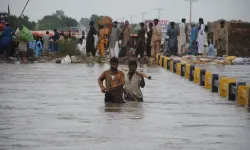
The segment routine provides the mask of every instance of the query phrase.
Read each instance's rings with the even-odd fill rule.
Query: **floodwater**
[[[110,66],[97,64],[93,65],[79,64],[71,64],[67,65],[57,64],[30,64],[26,65],[18,64],[0,64],[0,150],[117,150],[221,150],[249,150],[250,145],[249,141],[250,133],[250,115],[245,108],[237,106],[232,102],[228,101],[224,98],[220,98],[218,94],[212,93],[199,86],[161,68],[143,69],[147,74],[152,76],[153,80],[146,80],[146,86],[143,90],[145,103],[129,103],[122,105],[105,106],[103,100],[105,96],[101,93],[97,83],[98,76]]]

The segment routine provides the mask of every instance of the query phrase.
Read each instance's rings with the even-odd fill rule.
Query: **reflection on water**
[[[236,150],[248,150],[250,145],[248,139],[250,136],[250,115],[245,108],[235,106],[233,103],[190,82],[161,68],[145,68],[145,66],[138,66],[146,73],[153,77],[154,80],[146,80],[146,86],[142,91],[144,95],[144,102],[130,102],[123,104],[104,104],[104,94],[101,93],[97,83],[97,78],[104,70],[109,68],[109,65],[103,64],[94,64],[90,65],[80,64],[58,65],[60,64],[30,64],[26,65],[8,64],[0,64],[0,149],[7,150],[42,150],[46,149],[51,150],[89,150],[93,149],[112,150],[157,150],[163,149],[174,150],[178,149],[191,150],[215,150],[219,149]]]

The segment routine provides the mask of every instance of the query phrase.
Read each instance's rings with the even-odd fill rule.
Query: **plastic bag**
[[[16,34],[17,32],[17,37],[21,40],[28,42],[30,42],[34,41],[34,39],[33,35],[27,27],[23,26],[22,26],[18,28],[17,27]]]
[[[66,64],[71,63],[71,59],[69,55],[66,56],[66,57],[62,59],[61,63],[64,64]]]

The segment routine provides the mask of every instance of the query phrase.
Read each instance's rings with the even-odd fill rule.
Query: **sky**
[[[166,20],[180,22],[182,18],[186,18],[189,23],[190,7],[189,2],[182,0],[30,0],[24,12],[24,14],[29,16],[32,21],[37,21],[38,19],[42,19],[44,15],[49,15],[53,13],[57,10],[63,10],[67,16],[73,17],[79,21],[81,17],[89,18],[91,14],[104,15],[111,16],[115,20],[120,21],[127,20],[131,21],[130,15],[133,15],[132,19],[133,23],[142,21],[142,17],[141,13],[146,12],[144,19],[151,19],[158,18],[158,11],[155,9],[159,8],[163,9],[160,14],[160,20]],[[198,22],[198,18],[202,17],[206,21],[214,21],[219,19],[234,20],[239,20],[246,21],[250,22],[250,0],[200,0],[192,4],[192,21]],[[7,11],[8,4],[10,5],[10,9],[11,13],[19,16],[23,9],[27,0],[0,0],[0,11]]]

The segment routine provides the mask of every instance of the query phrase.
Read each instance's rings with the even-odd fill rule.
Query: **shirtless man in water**
[[[117,70],[119,62],[117,58],[113,57],[110,60],[110,64],[111,68],[108,70],[104,71],[98,79],[98,82],[102,92],[105,93],[105,102],[116,103],[124,103],[123,96],[124,77],[124,72]],[[103,82],[105,80],[106,85],[104,87]]]

